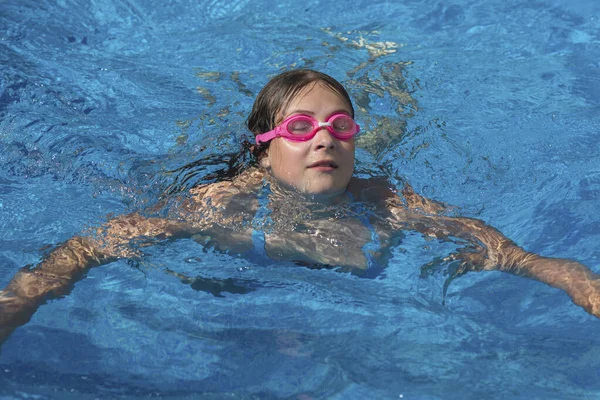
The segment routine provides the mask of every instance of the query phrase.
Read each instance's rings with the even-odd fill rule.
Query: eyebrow
[[[293,110],[290,112],[286,113],[286,117],[284,119],[294,114],[305,114],[313,116],[316,114],[312,111],[300,109],[295,109],[297,110]],[[338,113],[342,113],[350,116],[352,114],[345,109],[339,109],[332,112],[327,116],[330,116]]]

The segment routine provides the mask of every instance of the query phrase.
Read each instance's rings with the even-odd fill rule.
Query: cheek
[[[275,172],[287,175],[295,173],[301,164],[302,150],[301,148],[297,148],[287,145],[287,143],[273,143],[269,152],[270,164],[271,169]]]

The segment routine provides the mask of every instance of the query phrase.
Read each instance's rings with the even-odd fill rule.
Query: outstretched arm
[[[20,270],[0,293],[0,344],[17,328],[28,322],[39,306],[48,300],[67,295],[78,280],[82,279],[89,269],[121,258],[135,256],[135,251],[130,247],[131,240],[137,240],[142,245],[153,241],[171,238],[191,236],[197,229],[188,224],[156,218],[146,218],[138,214],[131,214],[113,219],[87,237],[81,236],[72,238],[54,250],[35,268],[24,267]]]
[[[220,245],[227,248],[241,248],[245,241],[251,243],[250,235],[245,235],[238,226],[245,226],[244,215],[256,207],[256,201],[248,200],[262,181],[262,171],[250,170],[243,173],[233,181],[225,181],[194,188],[189,191],[190,197],[182,202],[177,210],[176,219],[148,218],[137,213],[121,216],[113,219],[103,226],[82,236],[72,238],[54,250],[35,268],[25,267],[16,274],[4,290],[0,290],[0,345],[18,327],[28,322],[39,306],[48,300],[67,295],[78,280],[82,279],[91,268],[122,258],[129,258],[137,256],[135,248],[150,245],[157,241],[187,237],[203,233],[220,241]]]
[[[430,236],[441,238],[454,237],[466,240],[472,245],[453,256],[461,262],[462,271],[477,270],[498,270],[538,280],[551,286],[563,290],[570,296],[574,303],[582,307],[591,314],[600,317],[600,275],[594,273],[587,267],[577,262],[558,258],[550,258],[527,252],[494,228],[477,219],[454,217],[424,213],[399,205],[393,201],[387,206],[394,216],[394,222],[397,228],[416,230]]]

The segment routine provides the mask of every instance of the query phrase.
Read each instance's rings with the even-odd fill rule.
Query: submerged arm
[[[544,257],[524,250],[496,229],[477,219],[426,214],[399,206],[392,205],[388,207],[394,216],[394,221],[399,229],[409,229],[419,231],[427,235],[442,238],[451,236],[468,241],[472,246],[454,256],[461,261],[461,267],[464,271],[473,270],[497,270],[531,278],[537,280],[564,291],[570,296],[574,303],[582,307],[590,314],[600,317],[600,275],[594,273],[587,267],[577,262],[564,259]]]

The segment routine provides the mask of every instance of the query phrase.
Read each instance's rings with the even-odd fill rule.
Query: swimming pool
[[[357,118],[371,133],[362,138],[358,167],[367,170],[377,164],[388,166],[389,173],[409,181],[419,193],[456,205],[467,215],[483,219],[526,248],[544,255],[576,259],[600,273],[600,112],[600,6],[594,1],[508,1],[298,2],[265,1],[145,2],[9,1],[0,4],[0,166],[0,286],[4,286],[19,267],[38,262],[46,249],[115,214],[151,205],[171,179],[167,172],[203,156],[235,150],[254,97],[270,76],[286,68],[306,66],[325,71],[348,84],[359,110]],[[443,299],[444,269],[422,279],[420,266],[448,253],[448,246],[408,232],[385,270],[371,280],[329,270],[313,270],[283,263],[233,257],[185,240],[147,249],[141,263],[116,262],[91,271],[68,296],[44,306],[4,344],[0,358],[0,397],[10,399],[34,398],[379,399],[594,399],[600,397],[599,321],[571,303],[564,293],[533,281],[498,273],[469,274],[453,281]],[[187,275],[246,282],[247,293],[197,291],[163,271],[167,268]]]

